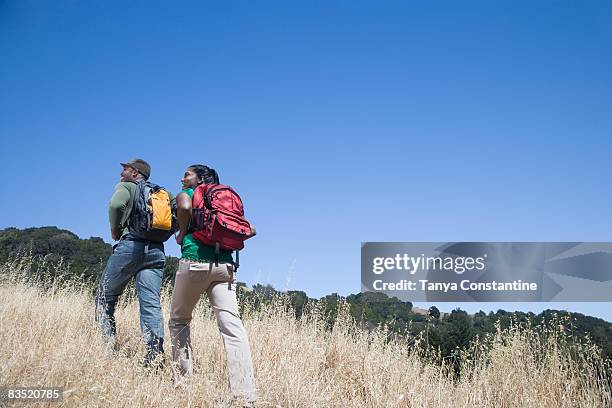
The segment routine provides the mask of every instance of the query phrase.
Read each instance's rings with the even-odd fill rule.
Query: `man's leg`
[[[134,273],[137,263],[135,258],[133,242],[129,241],[120,241],[114,249],[108,260],[105,268],[101,274],[96,299],[96,319],[108,341],[112,341],[116,333],[115,316],[114,318],[115,307],[119,297],[123,292],[127,284]]]
[[[163,271],[165,263],[165,256],[163,250],[163,244],[151,244],[145,248],[144,259],[141,270],[136,273],[136,287],[139,298],[140,310],[140,321],[142,333],[148,348],[145,364],[151,362],[159,353],[163,353],[163,339],[164,335],[163,324],[163,320],[160,302],[160,293],[163,276]]]
[[[214,311],[223,340],[226,352],[228,363],[230,389],[235,396],[244,398],[248,401],[255,401],[256,396],[251,355],[247,334],[240,318],[236,295],[236,285],[229,286],[228,282],[213,282],[207,291],[209,299]],[[213,267],[213,275],[221,275],[222,268],[229,268],[225,270],[231,275],[232,267],[221,263],[218,267]]]
[[[192,313],[198,301],[208,285],[208,270],[202,266],[210,264],[193,263],[186,260],[181,260],[175,277],[175,281],[172,295],[171,314],[169,322],[169,326],[172,345],[172,350],[173,368],[179,370],[176,374],[191,377],[193,368],[193,360],[190,336],[190,323],[192,319]]]

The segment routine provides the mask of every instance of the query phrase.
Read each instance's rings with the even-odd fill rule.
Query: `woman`
[[[192,313],[201,295],[206,292],[213,309],[224,344],[228,362],[230,390],[235,397],[244,398],[250,403],[256,399],[250,348],[246,332],[240,319],[236,295],[236,285],[232,285],[234,268],[231,251],[221,250],[218,256],[218,264],[215,260],[215,248],[194,239],[189,228],[192,208],[192,198],[195,187],[201,184],[219,183],[219,178],[215,170],[199,164],[188,167],[181,181],[184,190],[176,196],[178,218],[180,229],[176,239],[181,248],[181,256],[173,290],[169,325],[171,337],[173,365],[177,379],[183,376],[188,378],[192,376],[193,358],[190,337],[190,323],[192,319]]]

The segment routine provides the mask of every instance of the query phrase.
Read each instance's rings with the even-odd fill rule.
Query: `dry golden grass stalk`
[[[363,330],[351,319],[347,305],[341,303],[337,321],[332,331],[325,330],[325,318],[320,305],[312,306],[300,320],[296,320],[285,299],[276,297],[273,302],[258,309],[246,307],[243,317],[252,347],[259,401],[258,406],[269,407],[612,407],[609,377],[593,346],[568,344],[554,329],[539,331],[528,328],[513,327],[474,344],[471,350],[464,353],[461,378],[454,378],[450,367],[433,363],[416,343],[390,338],[384,327],[372,333]],[[194,379],[191,389],[174,388],[169,367],[159,373],[149,372],[139,364],[145,350],[140,338],[138,303],[132,296],[124,296],[117,309],[118,337],[116,352],[107,348],[95,326],[93,298],[89,288],[68,283],[44,287],[10,278],[2,281],[0,289],[0,385],[5,386],[60,386],[65,388],[64,401],[46,406],[86,407],[107,406],[152,407],[208,407],[239,406],[228,398],[227,375],[224,351],[218,330],[206,301],[202,300],[195,311],[192,329],[195,360]],[[163,297],[164,316],[167,324],[170,297],[167,290]],[[170,360],[168,343],[165,357]],[[11,271],[0,271],[6,278]]]

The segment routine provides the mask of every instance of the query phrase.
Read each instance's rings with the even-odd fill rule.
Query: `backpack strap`
[[[214,256],[215,266],[218,266],[219,260],[220,249],[220,245],[218,241],[215,244],[215,252]]]
[[[236,261],[232,263],[234,267],[232,274],[232,279],[234,278],[239,266],[239,250],[236,250]],[[231,290],[232,285],[232,281],[230,281],[228,285],[228,290]]]

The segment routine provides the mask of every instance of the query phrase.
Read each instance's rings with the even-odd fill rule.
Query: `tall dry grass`
[[[363,331],[351,318],[346,305],[341,305],[334,329],[327,331],[322,305],[315,305],[296,321],[284,298],[258,309],[246,307],[243,317],[252,347],[258,394],[258,406],[268,407],[610,407],[612,403],[610,381],[604,364],[597,356],[597,350],[588,344],[579,345],[567,343],[554,327],[544,330],[513,327],[474,344],[472,350],[464,352],[460,378],[456,378],[451,367],[434,363],[416,342],[390,338],[384,328],[374,332]],[[221,339],[207,301],[201,301],[195,311],[192,327],[195,360],[194,379],[191,389],[174,389],[169,367],[158,373],[149,372],[139,364],[145,350],[140,338],[138,302],[131,296],[124,296],[117,308],[118,337],[116,351],[109,350],[100,337],[94,322],[94,306],[90,288],[66,282],[43,286],[14,277],[19,265],[11,264],[1,270],[0,298],[0,386],[60,386],[65,388],[63,403],[48,403],[47,406],[213,407],[234,405],[228,397],[226,361]],[[168,318],[170,297],[167,290],[163,296],[164,317]],[[168,344],[165,353],[170,357]]]

